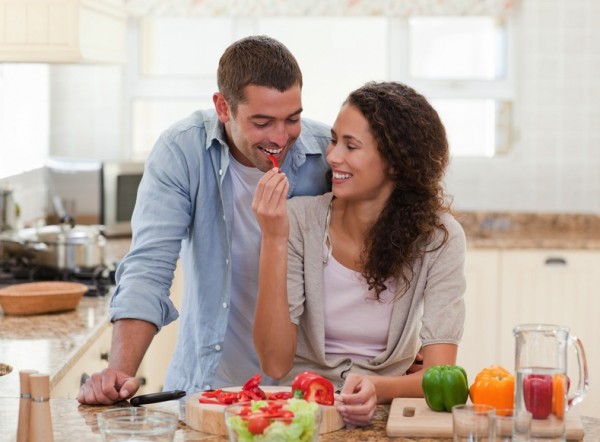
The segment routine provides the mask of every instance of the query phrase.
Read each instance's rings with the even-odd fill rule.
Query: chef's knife
[[[187,392],[180,390],[175,390],[173,391],[168,391],[156,393],[142,395],[134,397],[130,400],[130,404],[136,407],[142,405],[155,403],[173,400],[181,398],[185,396]]]

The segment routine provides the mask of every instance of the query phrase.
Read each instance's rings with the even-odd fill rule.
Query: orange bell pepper
[[[566,390],[568,390],[568,380],[565,375],[561,374],[553,374],[552,377],[553,391],[552,410],[555,415],[560,419],[564,419],[565,407],[565,400]]]
[[[514,406],[514,386],[515,382],[514,377],[507,369],[497,365],[493,365],[479,372],[469,390],[469,395],[473,404],[483,404],[493,406],[496,410],[505,409],[512,409]]]

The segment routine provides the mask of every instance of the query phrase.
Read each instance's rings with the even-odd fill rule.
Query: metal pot
[[[17,230],[10,232],[5,232],[0,238],[6,251],[15,254],[28,255],[39,265],[76,272],[85,269],[93,269],[104,264],[104,258],[106,239],[103,234],[101,226],[93,225],[89,226],[63,224]]]

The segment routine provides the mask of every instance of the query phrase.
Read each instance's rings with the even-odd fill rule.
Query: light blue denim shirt
[[[226,143],[224,128],[213,111],[197,111],[187,118],[173,125],[161,135],[147,160],[132,219],[133,238],[130,252],[121,262],[117,271],[117,286],[111,301],[109,316],[112,321],[127,318],[140,319],[155,324],[158,329],[177,319],[178,313],[169,297],[170,290],[177,261],[181,254],[184,277],[184,294],[177,345],[167,375],[164,388],[185,390],[189,394],[213,387],[211,383],[219,362],[228,320],[231,280],[230,240],[233,210],[231,180],[226,180],[229,162],[229,149]],[[303,118],[301,135],[288,153],[281,168],[290,182],[290,196],[322,194],[328,190],[326,173],[329,169],[324,153],[330,137],[329,127]],[[240,364],[244,364],[244,355],[240,355]],[[239,379],[240,386],[247,379]],[[258,255],[247,258],[258,260]]]

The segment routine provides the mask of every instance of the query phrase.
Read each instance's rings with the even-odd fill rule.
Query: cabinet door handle
[[[103,360],[108,361],[109,357],[109,353],[107,352],[101,352],[100,356],[100,360]]]
[[[567,260],[561,257],[550,257],[545,260],[545,265],[567,265]]]
[[[145,377],[140,377],[136,379],[140,382],[140,386],[143,386],[147,384],[147,381]]]

